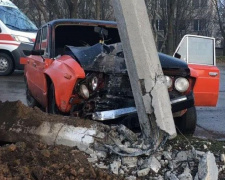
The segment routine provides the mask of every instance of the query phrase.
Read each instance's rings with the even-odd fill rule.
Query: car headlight
[[[185,78],[177,78],[175,82],[175,89],[180,92],[184,92],[188,90],[187,89],[189,88],[189,81]]]
[[[168,89],[172,87],[173,82],[171,78],[172,77],[166,76],[165,77],[166,82],[165,80],[165,82]]]
[[[82,84],[81,86],[80,84],[80,94],[84,99],[88,99],[89,97],[89,91],[86,85]]]
[[[98,79],[95,75],[91,80],[90,85],[92,90],[95,91],[97,89],[98,85]]]
[[[29,43],[33,43],[33,42],[30,38],[22,36],[14,35],[12,35],[15,40],[19,42]]]

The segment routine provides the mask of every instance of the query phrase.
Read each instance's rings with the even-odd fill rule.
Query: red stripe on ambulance
[[[0,34],[0,40],[14,41],[16,40],[9,34]]]

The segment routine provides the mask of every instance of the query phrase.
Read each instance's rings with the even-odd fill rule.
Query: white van
[[[25,56],[23,52],[23,50],[31,50],[33,46],[34,42],[36,36],[37,28],[18,8],[15,4],[8,0],[0,0],[0,75],[8,75],[12,73],[15,69],[23,69],[23,65],[20,64],[20,57],[24,57]]]

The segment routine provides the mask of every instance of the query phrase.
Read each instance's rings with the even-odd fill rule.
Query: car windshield
[[[30,32],[35,32],[37,31],[37,27],[29,20],[27,16],[24,15],[19,9],[11,7],[4,6],[0,6],[0,20],[9,28],[13,30],[16,30]]]

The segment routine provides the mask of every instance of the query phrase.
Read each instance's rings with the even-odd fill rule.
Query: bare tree
[[[217,16],[217,20],[220,31],[220,33],[223,39],[223,55],[225,55],[225,1],[223,0],[210,0],[212,1],[216,11]]]

